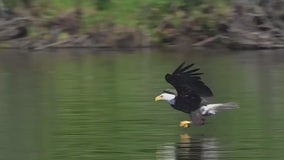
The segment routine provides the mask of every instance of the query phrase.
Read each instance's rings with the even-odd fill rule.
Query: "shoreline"
[[[83,25],[83,10],[78,8],[50,18],[34,17],[27,17],[16,15],[0,15],[0,48],[22,49],[33,50],[41,50],[49,48],[108,48],[112,49],[135,48],[173,48],[180,49],[221,47],[236,50],[246,50],[275,49],[284,48],[284,30],[278,26],[284,24],[281,20],[282,15],[281,8],[273,14],[265,10],[270,9],[276,9],[270,3],[263,5],[245,2],[239,3],[236,2],[230,6],[229,11],[225,11],[217,6],[206,4],[200,8],[199,15],[192,18],[192,13],[178,7],[165,11],[160,5],[153,5],[140,10],[149,12],[140,20],[136,19],[139,23],[133,26],[129,26],[117,23],[107,18],[87,29]]]

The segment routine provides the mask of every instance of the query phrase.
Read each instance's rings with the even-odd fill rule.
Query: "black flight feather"
[[[185,67],[180,69],[179,72],[184,72],[185,71],[194,65],[195,64],[191,64],[186,66]]]
[[[183,66],[185,63],[184,61],[182,64],[177,67],[173,73],[174,74],[178,72],[179,72],[179,71]]]
[[[200,70],[198,67],[197,69],[193,69],[186,72],[184,73],[192,73]]]

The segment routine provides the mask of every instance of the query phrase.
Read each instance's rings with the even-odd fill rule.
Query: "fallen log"
[[[193,44],[192,46],[196,47],[200,47],[205,46],[205,45],[215,41],[219,39],[220,37],[220,35],[216,35],[212,37],[210,37],[208,38]]]
[[[19,26],[20,22],[24,22],[27,23],[33,19],[29,17],[17,17],[19,18],[14,18],[10,20],[8,20],[0,21],[0,28],[7,27],[5,26],[11,25],[15,25]],[[24,25],[26,25],[25,23]]]
[[[55,47],[63,44],[69,41],[70,40],[61,40],[63,41],[58,41],[54,43],[52,43],[45,45],[34,48],[34,50],[40,50],[52,47]]]

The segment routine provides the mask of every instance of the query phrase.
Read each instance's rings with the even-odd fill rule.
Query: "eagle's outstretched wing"
[[[179,96],[180,95],[190,92],[198,95],[202,97],[206,97],[213,96],[213,94],[209,87],[204,84],[205,83],[201,81],[200,75],[204,74],[197,71],[199,71],[199,68],[193,69],[191,69],[194,64],[192,64],[184,66],[186,64],[184,63],[183,63],[179,66],[178,66],[172,74],[166,74],[165,78],[167,82],[171,84],[177,91]]]
[[[177,91],[177,95],[174,108],[175,108],[184,112],[189,113],[199,108],[202,100],[201,96],[202,97],[208,97],[213,95],[212,91],[201,81],[200,75],[204,73],[197,72],[199,71],[198,67],[197,69],[191,69],[191,67],[195,64],[189,64],[191,65],[184,66],[185,63],[183,63],[171,74],[166,74],[165,78],[167,82],[171,84]]]

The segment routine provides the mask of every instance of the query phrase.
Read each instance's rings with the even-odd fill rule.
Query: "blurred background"
[[[227,160],[254,159],[261,160],[283,158],[284,134],[283,102],[284,88],[283,21],[283,1],[255,0],[251,1],[233,0],[175,0],[135,0],[83,0],[0,0],[0,156],[0,160],[16,160],[20,159],[39,160],[112,160],[116,159],[167,160]],[[188,115],[173,109],[166,103],[155,103],[154,98],[167,88],[172,88],[164,79],[165,74],[171,72],[183,61],[194,64],[204,72],[202,79],[213,91],[215,97],[209,98],[209,103],[236,102],[240,105],[239,109],[221,113],[209,118],[205,126],[193,126],[187,129],[178,127],[180,121],[189,119]]]

